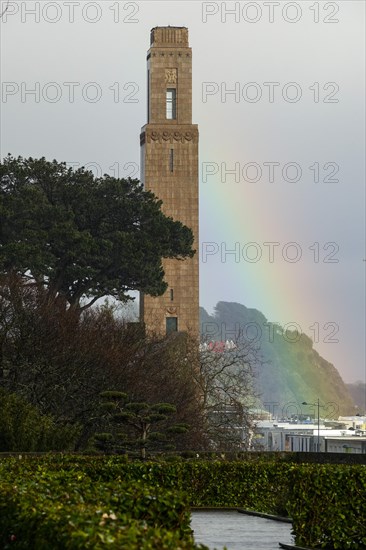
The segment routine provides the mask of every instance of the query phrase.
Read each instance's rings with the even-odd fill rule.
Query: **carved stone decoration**
[[[167,309],[167,313],[172,314],[170,315],[175,314],[177,313],[177,307],[168,307]]]
[[[155,46],[166,45],[170,44],[171,45],[177,46],[178,44],[184,47],[188,47],[188,29],[183,27],[169,27],[162,28],[164,27],[156,27],[151,30],[150,37],[150,43]]]
[[[177,82],[177,69],[173,68],[168,68],[170,69],[165,69],[165,80],[166,84],[176,84]]]
[[[182,132],[177,130],[171,131],[163,130],[165,131],[153,130],[146,130],[146,141],[149,142],[153,141],[161,143],[164,142],[168,142],[173,143],[174,141],[183,143],[186,142],[196,142],[198,137],[198,133],[193,132],[189,131]]]

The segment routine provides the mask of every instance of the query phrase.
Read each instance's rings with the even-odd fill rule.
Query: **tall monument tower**
[[[193,247],[196,251],[195,257],[184,260],[164,260],[165,279],[169,285],[167,291],[159,297],[140,295],[140,317],[145,323],[147,329],[162,334],[178,331],[188,331],[198,338],[199,334],[199,287],[198,196],[198,127],[192,123],[192,53],[188,41],[188,29],[184,27],[169,27],[156,27],[151,30],[150,48],[147,55],[147,124],[142,128],[140,137],[141,151],[141,180],[146,190],[150,190],[163,202],[162,209],[166,215],[181,222],[192,229],[195,239]]]

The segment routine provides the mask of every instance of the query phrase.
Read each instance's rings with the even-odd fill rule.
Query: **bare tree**
[[[206,430],[210,445],[214,450],[248,450],[251,446],[251,441],[255,424],[251,410],[256,406],[256,397],[253,383],[255,365],[258,361],[257,351],[250,342],[215,343],[210,346],[201,346],[199,355],[198,366],[193,372],[199,392],[206,423]]]
[[[197,447],[201,438],[198,431],[200,408],[194,384],[188,368],[180,338],[161,337],[151,338],[146,336],[140,323],[126,323],[108,304],[85,311],[82,315],[72,315],[62,307],[49,303],[45,298],[44,288],[23,285],[18,276],[0,277],[0,387],[22,396],[43,414],[50,415],[60,424],[79,424],[82,428],[76,446],[77,450],[85,447],[93,434],[99,428],[100,416],[97,412],[101,391],[111,389],[127,393],[134,402],[146,402],[149,406],[158,403],[170,403],[176,407],[171,420],[176,424],[194,425],[190,432],[180,434],[177,447],[181,449]]]

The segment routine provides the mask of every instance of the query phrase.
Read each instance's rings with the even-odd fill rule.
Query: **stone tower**
[[[194,234],[195,240],[193,247],[196,251],[195,257],[184,260],[164,260],[165,279],[169,286],[164,295],[156,298],[146,295],[140,295],[140,319],[145,323],[147,331],[153,331],[162,334],[178,331],[186,331],[197,337],[199,336],[199,287],[198,196],[198,127],[192,123],[192,53],[188,41],[188,29],[184,27],[169,27],[156,27],[151,30],[150,48],[147,55],[147,124],[142,128],[140,137],[141,151],[141,180],[146,190],[151,190],[163,203],[162,210],[167,215],[191,228]]]

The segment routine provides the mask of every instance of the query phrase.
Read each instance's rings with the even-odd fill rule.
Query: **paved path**
[[[194,531],[195,542],[205,544],[212,550],[222,550],[225,545],[228,550],[279,550],[279,541],[288,544],[293,544],[293,538],[291,534],[291,524],[250,516],[233,511],[199,511],[192,511],[192,521],[191,526]]]

